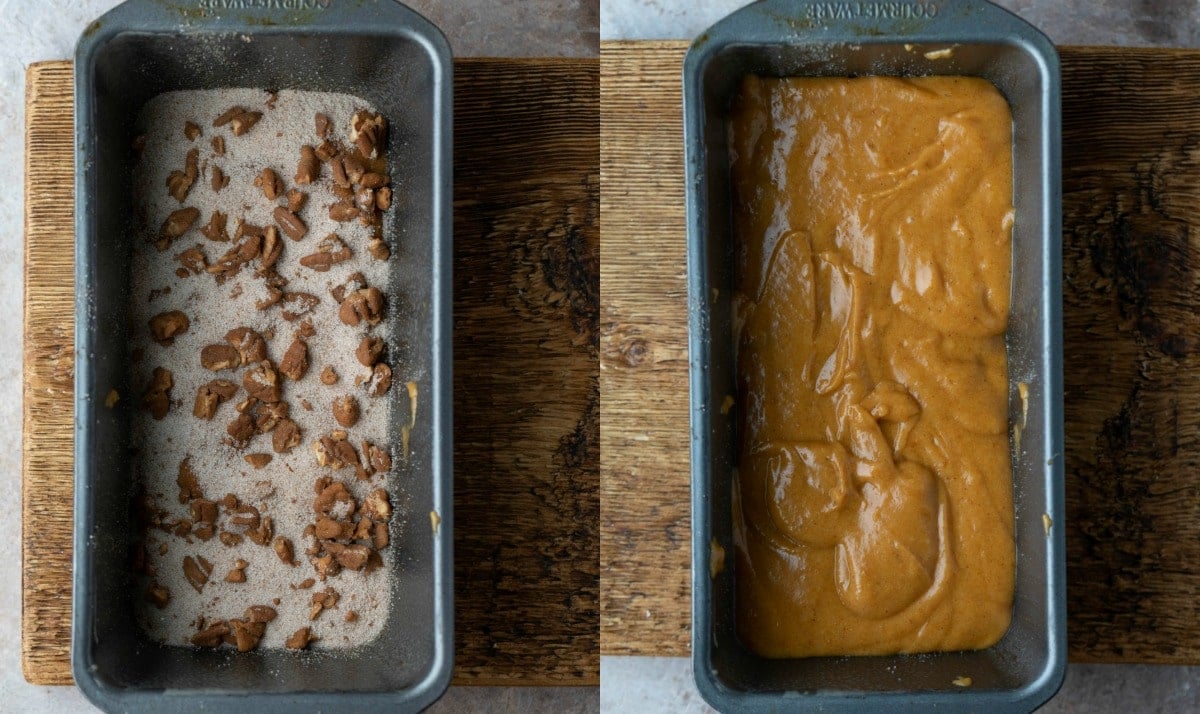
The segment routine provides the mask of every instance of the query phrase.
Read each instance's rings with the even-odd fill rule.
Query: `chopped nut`
[[[381,211],[386,211],[390,209],[392,202],[392,189],[389,187],[382,187],[375,193],[375,207]]]
[[[228,547],[235,547],[242,544],[244,538],[239,534],[228,531],[222,531],[219,535],[219,540]]]
[[[359,183],[362,188],[377,189],[386,186],[390,183],[390,179],[387,175],[374,172],[366,172],[362,177]]]
[[[245,583],[247,579],[244,569],[234,568],[230,570],[224,578],[225,582],[234,583]]]
[[[184,171],[175,170],[170,173],[166,180],[166,185],[171,196],[181,203],[185,200],[198,175],[198,149],[193,148],[187,152]]]
[[[170,601],[171,597],[169,589],[157,583],[153,583],[148,588],[145,594],[146,600],[160,609],[164,609]]]
[[[172,372],[164,368],[156,367],[142,399],[143,408],[149,411],[155,420],[160,420],[164,418],[170,409],[170,390],[174,385]]]
[[[319,516],[314,526],[314,534],[317,539],[322,540],[334,540],[341,539],[345,540],[351,537],[353,529],[353,524],[339,521],[325,516]]]
[[[186,579],[198,593],[202,593],[204,585],[207,583],[212,570],[211,564],[203,558],[199,558],[199,563],[191,556],[185,556],[183,560],[183,571]]]
[[[273,458],[271,454],[262,453],[246,454],[243,459],[254,468],[257,469],[261,469],[271,462]]]
[[[225,339],[237,352],[242,364],[250,364],[260,362],[268,358],[266,343],[262,335],[253,329],[245,326],[241,326],[228,331],[225,335]]]
[[[326,365],[324,367],[320,375],[320,381],[326,385],[332,385],[338,382],[338,376],[332,365]]]
[[[343,431],[340,439],[337,432],[328,436],[322,437],[312,445],[318,464],[336,470],[352,466],[360,466],[359,456],[351,443],[345,439]]]
[[[178,497],[179,503],[184,504],[195,498],[202,498],[203,494],[198,484],[198,477],[190,465],[190,456],[186,456],[180,463],[176,482],[179,488],[179,493]]]
[[[234,106],[216,118],[213,123],[213,127],[219,127],[229,123],[231,127],[232,133],[236,136],[244,135],[248,131],[261,119],[263,113],[256,111],[249,111],[239,106]]]
[[[284,192],[285,188],[282,180],[276,172],[268,167],[263,169],[255,179],[253,184],[261,189],[265,198],[272,201],[276,200]]]
[[[340,222],[347,222],[355,219],[359,214],[357,207],[350,201],[344,200],[333,203],[329,209],[329,217],[333,220]]]
[[[192,500],[189,505],[189,509],[193,522],[212,524],[216,521],[218,514],[217,504],[211,500],[200,498]]]
[[[375,209],[375,192],[372,188],[360,187],[355,191],[354,200],[356,206],[360,212],[364,212],[371,215]]]
[[[149,325],[152,338],[160,345],[168,346],[173,344],[175,336],[186,333],[190,325],[189,319],[182,311],[174,310],[157,314],[150,319]]]
[[[387,450],[364,441],[363,448],[365,459],[369,464],[374,472],[383,473],[390,471],[392,465],[391,458]]]
[[[288,210],[294,213],[298,213],[303,208],[307,201],[308,194],[295,188],[287,190],[286,197]]]
[[[390,257],[390,249],[386,242],[379,238],[373,238],[368,244],[368,252],[374,259],[381,261],[387,261]]]
[[[319,112],[315,114],[315,128],[317,137],[324,139],[328,137],[332,127],[332,122],[329,116]]]
[[[299,444],[301,439],[301,434],[298,426],[291,419],[282,419],[272,432],[272,444],[273,448],[276,453],[286,453]]]
[[[185,121],[184,128],[184,135],[189,141],[193,141],[201,135],[201,130],[198,125],[191,121]]]
[[[392,371],[389,365],[380,361],[374,366],[370,380],[367,385],[367,392],[372,397],[380,397],[387,393],[390,389],[392,382]]]
[[[367,158],[376,158],[378,154],[378,148],[384,141],[386,137],[387,123],[385,118],[380,113],[373,113],[367,110],[360,110],[354,114],[351,120],[350,139],[356,143],[362,155]]]
[[[274,535],[273,522],[271,516],[263,516],[257,529],[246,532],[246,536],[255,543],[261,546],[265,546],[272,541]]]
[[[261,622],[247,622],[235,619],[230,621],[230,625],[232,626],[235,643],[238,652],[247,652],[257,647],[265,631],[265,625]]]
[[[251,529],[257,528],[261,522],[261,515],[259,511],[255,506],[248,504],[239,504],[232,509],[232,514],[229,519],[231,523]]]
[[[373,367],[380,359],[384,353],[385,345],[384,341],[378,337],[365,336],[360,343],[355,352],[356,357],[361,364],[367,367]]]
[[[371,551],[367,546],[357,543],[346,545],[335,542],[325,543],[327,553],[333,556],[337,563],[342,567],[348,570],[361,570],[366,564]]]
[[[231,121],[236,116],[246,112],[247,110],[240,106],[232,106],[212,121],[212,127],[218,127],[223,126]]]
[[[354,526],[352,540],[371,540],[372,523],[370,519],[365,517],[361,517]]]
[[[378,324],[382,319],[385,307],[382,293],[376,287],[367,287],[346,295],[339,309],[339,317],[343,323],[352,326],[358,326],[362,321],[372,326]]]
[[[311,578],[307,578],[295,586],[295,589],[309,589],[315,585],[315,579]]]
[[[352,623],[357,621],[359,618],[359,614],[355,611],[348,611],[344,617],[344,621],[348,623]]]
[[[227,215],[219,211],[214,210],[209,221],[204,227],[200,229],[201,234],[210,240],[217,242],[229,242],[229,236],[226,229],[227,221]]]
[[[175,257],[180,262],[187,274],[196,275],[206,271],[208,263],[199,243],[193,247],[185,250]]]
[[[314,592],[311,597],[310,620],[316,620],[320,614],[325,609],[332,609],[338,602],[341,596],[332,588],[328,588],[323,592]]]
[[[350,188],[352,183],[346,172],[345,165],[345,157],[341,157],[330,161],[333,182],[335,186],[345,188]]]
[[[283,206],[277,206],[274,210],[273,215],[280,228],[288,237],[294,241],[299,241],[308,233],[308,226],[294,213]]]
[[[330,140],[326,139],[316,149],[316,154],[321,161],[330,162],[332,168],[341,162],[330,161],[339,155],[340,149],[337,144]]]
[[[155,244],[159,252],[165,251],[173,241],[186,233],[199,217],[199,210],[194,207],[185,207],[172,212],[163,223],[159,232],[159,237]]]
[[[230,634],[230,629],[227,623],[223,619],[209,625],[196,634],[191,639],[191,643],[196,646],[214,648],[221,645],[226,635]]]
[[[390,519],[392,510],[388,495],[385,489],[374,489],[364,500],[361,509],[362,514],[374,521],[386,521]]]
[[[225,144],[223,136],[217,135],[212,138],[211,145],[215,154],[222,157],[225,155]]]
[[[214,192],[219,192],[229,184],[230,179],[219,166],[214,166],[212,172],[210,183],[211,187]]]
[[[336,234],[329,234],[318,243],[316,253],[300,258],[300,264],[311,269],[323,272],[328,271],[332,265],[338,264],[352,258],[353,252],[347,244]]]
[[[262,269],[269,269],[273,267],[281,256],[283,247],[282,241],[279,237],[278,231],[275,226],[268,226],[265,230],[262,251],[260,257],[260,265]]]
[[[227,433],[236,445],[246,445],[255,433],[255,426],[253,418],[248,413],[241,413],[231,422],[227,426]]]
[[[213,417],[218,406],[222,403],[232,398],[237,392],[237,386],[229,380],[217,379],[199,387],[193,411],[195,417],[208,420]]]
[[[237,350],[229,345],[214,344],[203,347],[200,357],[201,365],[207,369],[214,371],[237,368],[241,365],[241,359]]]
[[[281,398],[281,386],[278,373],[270,360],[262,360],[253,368],[246,371],[243,376],[243,386],[249,395],[264,402],[278,402]]]
[[[294,552],[292,542],[288,539],[278,535],[273,542],[273,548],[282,563],[295,567]]]
[[[274,608],[264,605],[252,605],[246,609],[243,615],[244,619],[249,622],[262,623],[267,623],[273,621],[277,616],[277,612]]]
[[[348,518],[354,514],[356,505],[353,497],[341,481],[333,481],[321,491],[314,501],[314,510],[316,514],[330,517],[335,519]]]
[[[279,365],[279,371],[293,381],[299,381],[306,374],[308,367],[308,348],[306,343],[297,336],[286,351]]]
[[[297,170],[294,179],[298,184],[310,184],[318,178],[320,174],[320,163],[316,154],[313,146],[305,144],[301,148],[300,157]]]
[[[332,412],[336,420],[340,425],[348,428],[352,427],[358,422],[360,415],[359,405],[356,399],[351,395],[346,395],[333,399]]]
[[[286,639],[285,646],[290,649],[299,650],[307,649],[310,643],[316,639],[312,634],[310,627],[304,627],[299,629]]]
[[[361,272],[355,272],[350,275],[341,283],[330,290],[331,295],[339,305],[344,302],[346,296],[358,290],[366,287],[366,281]]]

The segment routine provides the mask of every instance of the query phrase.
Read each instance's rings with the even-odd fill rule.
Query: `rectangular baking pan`
[[[1011,14],[985,2],[813,2],[762,0],[726,17],[694,41],[684,62],[684,85],[687,198],[692,478],[692,637],[694,676],[704,698],[717,709],[728,711],[787,711],[802,708],[865,711],[925,710],[939,707],[985,711],[1030,711],[1045,701],[1059,688],[1066,667],[1061,306],[1060,72],[1056,50],[1042,34]],[[735,413],[721,414],[718,406],[726,394],[736,394],[731,330],[732,236],[726,125],[731,95],[746,74],[774,76],[976,75],[995,83],[1011,105],[1014,123],[1014,187],[1013,280],[1009,331],[1010,425],[1023,419],[1017,383],[1029,384],[1028,418],[1013,463],[1017,574],[1012,625],[1000,642],[987,650],[910,656],[763,659],[744,649],[735,632],[731,489],[734,458]],[[923,53],[952,47],[950,58],[930,60]],[[970,687],[955,686],[958,677],[971,677]]]
[[[451,390],[451,156],[452,66],[449,46],[439,30],[412,11],[390,0],[282,0],[278,2],[129,0],[91,24],[76,49],[76,228],[75,505],[72,667],[77,684],[93,703],[108,711],[417,711],[437,699],[449,683],[453,649]],[[394,249],[390,319],[402,372],[418,381],[420,407],[407,463],[397,466],[402,490],[394,495],[397,574],[388,621],[377,639],[352,651],[305,652],[205,650],[164,646],[148,640],[134,621],[135,593],[128,555],[135,533],[130,506],[133,482],[128,453],[131,415],[138,399],[123,397],[111,411],[102,404],[111,387],[123,396],[140,394],[141,385],[130,384],[126,337],[132,226],[131,174],[134,119],[146,101],[167,90],[248,87],[346,92],[370,101],[389,119],[388,168],[398,192],[391,222],[384,225]],[[392,404],[394,423],[409,417],[407,399]],[[440,514],[440,527],[431,529],[430,511]]]

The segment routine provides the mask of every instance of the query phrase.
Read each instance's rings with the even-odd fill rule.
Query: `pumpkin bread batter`
[[[731,110],[730,133],[736,250],[735,330],[738,353],[738,472],[734,499],[738,631],[746,646],[765,657],[890,654],[987,648],[1000,639],[1010,624],[1014,583],[1013,501],[1007,423],[1008,387],[1005,339],[1010,300],[1012,201],[1012,115],[1000,91],[981,78],[772,78],[746,77]]]

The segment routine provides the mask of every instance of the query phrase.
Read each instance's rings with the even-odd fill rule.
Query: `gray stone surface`
[[[0,511],[11,516],[0,520],[0,561],[19,563],[20,514],[21,344],[22,246],[23,100],[25,66],[35,61],[70,58],[78,35],[89,22],[119,3],[115,0],[0,0],[0,154],[10,158],[0,163],[0,284],[0,333],[8,337],[0,341],[0,431],[9,434],[11,447],[0,451],[0,473],[5,482],[0,490]],[[445,31],[457,56],[595,56],[597,52],[599,0],[413,0],[409,3]],[[75,687],[36,687],[24,682],[20,667],[20,577],[0,578],[0,712],[44,713],[94,711]],[[585,713],[599,710],[598,688],[452,687],[431,711],[446,713],[490,711]]]
[[[1186,47],[1200,46],[1200,2],[1177,0],[997,0],[999,4],[1030,20],[1058,44]],[[1070,665],[1063,689],[1042,711],[1051,712],[1200,712],[1200,667],[1108,665]],[[679,658],[631,658],[603,657],[602,662],[601,706],[603,711],[692,712],[712,711],[703,704],[693,684],[688,660]],[[602,0],[601,39],[690,39],[727,13],[747,3],[743,0]]]

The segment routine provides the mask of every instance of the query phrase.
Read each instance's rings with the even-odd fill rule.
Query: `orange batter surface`
[[[1008,433],[1008,386],[1005,342],[1010,296],[1012,204],[1012,125],[1009,107],[997,88],[982,79],[962,77],[821,79],[747,77],[733,106],[730,131],[736,248],[735,326],[738,349],[739,456],[734,506],[738,629],[745,645],[765,657],[907,653],[987,648],[1003,636],[1010,623],[1014,584],[1013,502]]]

